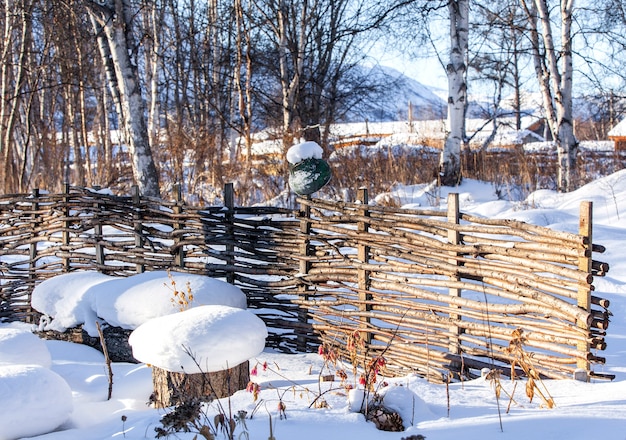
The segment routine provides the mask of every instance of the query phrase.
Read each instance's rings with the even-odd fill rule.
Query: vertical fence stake
[[[39,215],[37,211],[39,210],[39,202],[40,192],[38,188],[32,188],[32,200],[33,198],[32,207],[32,221],[33,236],[37,236],[38,234],[37,230],[39,221]],[[29,266],[29,278],[34,279],[35,277],[35,261],[37,257],[37,242],[33,241],[30,245],[29,250],[29,257],[30,261]]]
[[[66,251],[69,247],[70,241],[70,220],[69,222],[70,209],[69,204],[70,206],[70,185],[67,181],[64,185],[63,210],[64,219],[62,229],[63,227],[62,238],[62,245]],[[63,270],[67,273],[71,271],[71,259],[68,257],[63,257]]]
[[[448,196],[447,222],[457,225],[460,223],[460,218],[459,197],[458,193],[450,193]],[[449,341],[449,352],[455,354],[461,354],[459,334],[460,336],[460,328],[456,325],[451,325],[450,329],[451,335]],[[454,245],[458,245],[460,241],[460,235],[458,230],[449,227],[448,232],[448,242]],[[456,252],[450,252],[450,256],[449,263],[458,266],[460,263],[458,259],[459,254]],[[452,297],[461,297],[461,289],[449,287],[449,295]],[[456,313],[450,313],[449,316],[451,322],[461,319],[461,315]],[[451,281],[459,281],[457,274],[450,277]],[[450,304],[451,309],[460,307]]]
[[[358,269],[358,276],[359,300],[360,304],[359,308],[361,312],[370,312],[372,309],[371,305],[372,295],[369,291],[370,285],[370,270]],[[361,215],[365,217],[369,217],[369,197],[367,188],[359,188],[357,192],[357,200],[363,207]],[[370,247],[360,242],[357,247],[357,258],[363,264],[368,264],[370,257]],[[364,221],[357,222],[357,231],[360,233],[366,233],[369,229],[369,223]],[[370,316],[363,316],[361,319],[361,324],[365,329],[369,329],[370,323]],[[366,343],[370,345],[372,338],[371,332],[367,331],[361,336]]]
[[[102,220],[105,216],[101,215],[102,206],[98,200],[98,196],[96,196],[96,201],[94,204],[94,233],[96,245],[95,253],[96,255],[96,262],[99,272],[106,273],[104,266],[105,264],[105,258],[104,249],[102,244],[103,238],[103,227]],[[101,188],[98,186],[94,186],[93,189],[97,191]]]
[[[227,244],[226,245],[226,262],[230,269],[227,269],[226,280],[229,283],[234,284],[235,280],[235,271],[230,267],[233,267],[235,263],[235,258],[234,251],[235,253],[234,222],[234,187],[233,183],[226,183],[224,186],[224,206],[227,210],[225,215],[226,225]]]
[[[33,188],[32,191],[32,199],[33,197],[32,208],[32,234],[35,238],[38,234],[39,223],[40,221],[38,212],[39,208],[39,202],[40,192],[38,188]],[[36,262],[38,251],[38,244],[35,239],[29,246],[29,268],[28,277],[33,286],[36,279],[37,279],[36,272]],[[32,307],[30,307],[32,294],[32,289],[29,289],[28,306],[29,310],[33,311]],[[32,322],[33,315],[29,313],[26,316],[26,322]]]
[[[578,268],[582,271],[591,274],[592,270],[592,249],[593,245],[592,238],[592,213],[593,205],[591,201],[581,202],[580,208],[579,227],[579,234],[585,237],[584,242],[585,251],[583,256],[579,257]],[[587,379],[589,381],[590,363],[587,357],[590,351],[590,344],[588,340],[578,342],[577,347],[581,355],[577,361],[577,368],[587,370]],[[577,302],[578,306],[590,313],[591,309],[591,285],[579,283]],[[587,322],[580,320],[576,324],[589,333],[591,330]]]
[[[141,196],[139,189],[137,185],[133,185],[131,189],[132,198],[134,207],[133,220],[133,224],[135,240],[135,247],[138,249],[143,249],[145,242],[142,234],[143,228],[141,221],[142,220],[141,209]],[[145,273],[145,264],[142,262],[138,262],[136,265],[136,273]],[[141,258],[144,259],[143,252]]]
[[[303,239],[300,245],[300,255],[304,257],[300,260],[299,267],[299,272],[301,276],[308,274],[311,265],[308,258],[311,254],[310,238],[311,230],[311,224],[310,220],[311,212],[311,206],[307,203],[301,203],[299,215],[300,217],[300,229]],[[301,329],[296,330],[297,334],[297,349],[301,352],[307,352],[307,342],[306,325],[303,325]],[[308,323],[308,309],[304,307],[300,306],[298,310],[298,321],[303,324]],[[308,285],[305,283],[301,283],[298,290],[305,302],[309,299],[308,290]],[[307,201],[311,200],[310,194],[302,197]]]
[[[180,243],[182,240],[182,233],[183,225],[180,221],[180,215],[182,211],[182,189],[180,184],[177,183],[173,185],[173,190],[176,203],[173,208],[173,212],[175,216],[173,225],[176,250],[174,257],[174,265],[182,269],[185,263],[184,247]]]

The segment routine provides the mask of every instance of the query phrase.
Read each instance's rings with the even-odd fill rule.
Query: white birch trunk
[[[578,143],[574,133],[573,102],[572,96],[573,80],[572,39],[571,29],[573,18],[573,6],[574,0],[561,1],[561,32],[562,50],[561,57],[562,67],[561,100],[557,102],[557,108],[560,115],[558,126],[559,132],[558,139],[562,149],[559,153],[559,178],[560,186],[566,191],[575,190],[578,184],[576,161],[577,163]]]
[[[114,73],[114,82],[111,86],[112,92],[118,99],[118,109],[121,120],[121,128],[131,156],[131,163],[134,179],[143,195],[151,197],[160,197],[159,180],[158,175],[150,147],[146,122],[146,107],[141,94],[137,65],[131,61],[130,53],[132,38],[132,13],[128,0],[111,0],[103,7],[94,6],[89,9],[92,19],[96,27],[96,34],[100,29],[104,32]],[[108,64],[110,60],[104,59],[104,65]],[[112,82],[113,78],[110,74],[108,82]],[[105,57],[105,51],[101,51]]]
[[[465,134],[465,110],[467,99],[466,68],[466,59],[468,47],[469,15],[469,0],[450,0],[448,5],[450,18],[450,60],[447,66],[448,88],[448,117],[445,143],[441,154],[439,168],[439,184],[445,186],[457,186],[461,180],[461,147]]]
[[[209,1],[209,26],[210,40],[212,44],[213,70],[211,80],[216,90],[219,90],[222,81],[221,74],[222,65],[220,60],[222,56],[219,31],[217,22],[219,17],[218,4],[216,0]],[[214,187],[219,187],[223,186],[221,167],[222,165],[224,145],[225,142],[224,131],[221,127],[215,131],[215,138],[213,168],[211,174],[211,182]],[[222,94],[218,92],[214,94],[214,104],[216,109],[221,112],[224,106]]]
[[[150,70],[150,99],[148,117],[148,133],[150,145],[155,146],[159,141],[159,83],[159,73],[161,62],[161,33],[159,28],[159,24],[163,19],[163,12],[157,13],[158,9],[155,5],[151,11],[150,15],[147,20],[152,34],[152,44],[151,51],[147,59]]]
[[[285,152],[290,148],[294,138],[298,135],[300,128],[296,119],[296,112],[295,105],[302,75],[304,51],[306,42],[306,16],[308,12],[308,5],[305,1],[301,6],[301,12],[300,17],[293,17],[285,15],[286,7],[282,0],[278,12],[278,26],[276,29],[279,46],[279,61],[282,93],[283,115],[283,140]],[[294,53],[290,53],[287,43],[287,33],[290,26],[289,19],[299,19],[298,26],[299,32],[297,36],[297,46]]]
[[[20,108],[24,103],[19,97],[24,86],[26,73],[25,66],[31,39],[32,19],[31,15],[32,3],[27,1],[20,5],[16,3],[12,5],[15,9],[11,10],[9,6],[10,2],[6,2],[5,9],[6,14],[5,19],[9,23],[5,27],[4,43],[6,48],[1,62],[10,64],[2,68],[2,109],[0,115],[0,137],[2,141],[0,147],[3,151],[3,164],[2,168],[4,181],[4,191],[18,191],[22,189],[19,178],[19,170],[26,154],[20,146],[16,145],[16,140],[13,134],[20,112]],[[19,26],[19,34],[17,41],[13,40],[12,34]]]
[[[558,165],[557,172],[557,190],[562,191],[570,191],[576,187],[576,160],[578,148],[578,142],[574,134],[572,90],[573,83],[572,42],[571,28],[573,17],[573,0],[562,0],[560,12],[561,38],[561,48],[559,52],[555,45],[547,0],[534,0],[530,6],[526,1],[522,0],[522,4],[528,17],[531,28],[531,40],[533,48],[533,57],[536,75],[540,86],[547,125],[556,144]]]
[[[0,148],[3,153],[3,157],[6,153],[6,146],[8,135],[7,131],[9,127],[7,119],[7,115],[9,111],[9,103],[12,102],[9,98],[8,92],[10,84],[10,80],[9,76],[11,63],[9,59],[11,55],[12,39],[11,41],[12,25],[11,18],[13,14],[10,8],[9,2],[5,2],[4,6],[3,17],[4,26],[2,40],[2,52],[0,56],[0,144]]]
[[[251,79],[252,71],[252,61],[250,53],[251,45],[250,34],[245,24],[243,6],[241,0],[235,0],[236,34],[236,47],[235,82],[237,93],[237,98],[239,115],[243,122],[243,136],[245,140],[246,158],[247,163],[251,163],[252,147],[252,135],[251,131],[252,111]],[[235,143],[231,141],[231,161],[236,160]],[[251,170],[250,166],[246,167],[247,175]],[[245,72],[245,80],[242,76],[242,72]]]

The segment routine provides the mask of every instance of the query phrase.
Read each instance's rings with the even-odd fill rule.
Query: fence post
[[[181,234],[176,232],[183,230],[179,216],[182,211],[182,189],[180,184],[177,183],[173,185],[173,190],[176,203],[173,208],[173,212],[175,215],[173,226],[174,243],[176,248],[176,252],[174,256],[174,265],[183,268],[185,263],[184,247],[180,243],[182,240]]]
[[[33,238],[38,235],[37,228],[39,221],[38,219],[39,215],[37,212],[39,209],[39,202],[40,192],[38,188],[32,188],[32,196],[33,200],[31,210],[32,208],[32,218],[31,222],[33,231]],[[31,279],[35,278],[35,260],[37,257],[37,241],[33,240],[29,247],[29,276]]]
[[[459,197],[458,193],[451,193],[448,196],[447,221],[457,226],[460,222],[460,216]],[[449,352],[455,354],[461,354],[459,334],[460,336],[460,328],[456,325],[451,325],[450,330],[451,335],[449,339]],[[454,245],[458,245],[460,241],[460,235],[458,230],[449,227],[448,232],[448,243]],[[460,264],[458,258],[459,254],[453,250],[450,254],[449,263],[456,266]],[[449,287],[449,295],[452,297],[461,297],[461,289],[453,287]],[[461,320],[461,315],[451,312],[449,316],[451,322]],[[449,277],[452,282],[460,281],[457,273]],[[450,309],[459,308],[450,303]]]
[[[135,244],[136,248],[144,248],[145,240],[142,234],[143,228],[141,221],[142,220],[141,211],[141,195],[139,189],[137,185],[133,185],[131,188],[131,191],[134,209],[133,218],[133,225],[135,240]],[[136,270],[137,274],[145,272],[145,263],[136,263]],[[144,259],[143,252],[140,258]]]
[[[591,201],[581,202],[580,208],[579,227],[579,234],[585,237],[584,242],[584,246],[585,250],[584,255],[579,257],[578,266],[579,270],[591,274],[592,270],[592,249],[593,245],[592,238],[592,213],[593,205]],[[577,305],[588,312],[591,312],[591,286],[587,284],[579,283]],[[589,373],[590,369],[590,363],[587,357],[590,351],[590,344],[588,340],[578,342],[577,348],[582,356],[577,359],[577,368],[583,369]],[[589,332],[591,330],[587,322],[579,319],[577,326]],[[589,374],[587,374],[587,382],[589,379]]]
[[[310,237],[311,231],[311,221],[310,223],[311,208],[308,203],[301,203],[299,215],[300,217],[300,231],[303,237],[303,240],[300,245],[300,254],[303,258],[300,259],[299,268],[299,272],[302,277],[308,274],[311,265],[308,257],[311,255]],[[301,329],[297,329],[297,349],[302,352],[307,352],[307,336],[304,332],[306,327],[304,324]],[[308,309],[300,306],[298,310],[298,321],[303,324],[308,323]],[[304,301],[308,301],[309,297],[307,292],[309,288],[305,282],[300,284],[298,289]],[[312,200],[309,194],[302,197],[308,201]]]
[[[32,234],[32,241],[29,247],[29,272],[28,277],[30,282],[34,283],[37,278],[36,273],[36,262],[38,251],[38,244],[35,238],[38,234],[39,213],[38,215],[40,192],[38,188],[33,188],[32,191],[32,218],[31,222]],[[28,307],[30,311],[34,310],[30,306],[31,301],[32,289],[29,289]],[[32,322],[33,314],[28,313],[26,317],[26,322]]]
[[[98,200],[99,195],[96,195],[96,201],[94,204],[94,233],[96,245],[95,254],[98,271],[102,272],[104,270],[105,260],[105,256],[104,249],[102,245],[103,237],[103,227],[101,219],[105,216],[100,215],[101,205]],[[93,189],[97,191],[101,188],[98,186],[94,186]]]
[[[234,243],[235,241],[233,236],[234,234],[234,187],[233,183],[226,183],[224,186],[224,206],[226,210],[225,218],[226,222],[226,233],[228,240],[226,246],[226,260],[227,266],[233,267],[235,259],[234,255],[235,249]],[[227,269],[226,280],[229,283],[234,284],[235,280],[235,272],[229,268]]]
[[[361,312],[370,312],[372,309],[371,305],[372,295],[369,291],[370,285],[370,271],[362,268],[360,268],[357,275],[359,292],[359,308]],[[357,202],[362,205],[361,215],[365,217],[369,217],[369,208],[368,210],[369,198],[367,188],[359,188],[357,192]],[[363,264],[369,263],[370,257],[370,247],[360,242],[357,246],[357,258]],[[357,224],[357,231],[360,233],[367,233],[369,229],[369,223],[365,221],[359,221]],[[369,329],[370,321],[370,316],[361,316],[361,324],[365,329]],[[366,331],[361,336],[366,343],[370,345],[372,338],[371,332]]]
[[[71,224],[69,220],[70,210],[69,204],[70,200],[69,193],[70,195],[70,186],[69,182],[64,182],[64,196],[63,200],[64,202],[63,212],[64,216],[62,238],[62,246],[67,250],[69,246],[70,242],[70,228]],[[64,272],[71,272],[71,261],[69,257],[64,257],[63,262]]]

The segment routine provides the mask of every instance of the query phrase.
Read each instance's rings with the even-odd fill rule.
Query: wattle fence
[[[234,207],[232,185],[226,185],[224,206],[198,207],[185,204],[177,191],[171,201],[140,197],[139,193],[123,197],[83,188],[69,188],[57,195],[38,192],[0,196],[0,320],[37,321],[38,313],[30,308],[30,294],[37,283],[58,274],[79,270],[96,270],[121,277],[138,272],[167,269],[209,275],[236,284],[247,294],[249,306],[266,322],[270,333],[267,345],[288,352],[314,351],[321,343],[333,347],[344,358],[362,362],[384,355],[390,373],[401,374],[412,372],[442,383],[454,376],[474,377],[484,367],[512,374],[510,367],[519,363],[510,345],[521,340],[538,374],[550,378],[569,378],[582,372],[587,377],[613,378],[593,371],[593,365],[605,362],[596,352],[604,349],[609,319],[608,300],[593,295],[593,277],[605,275],[609,266],[592,258],[604,248],[592,243],[592,204],[581,203],[579,234],[561,232],[516,221],[481,218],[459,212],[458,195],[449,195],[447,211],[432,209],[408,210],[369,205],[367,192],[361,189],[357,204],[302,198],[298,210],[264,207]],[[362,344],[355,354],[355,335]]]

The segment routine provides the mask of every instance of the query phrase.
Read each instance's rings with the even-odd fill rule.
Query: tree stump
[[[132,355],[132,350],[128,342],[128,338],[131,331],[120,327],[106,326],[102,329],[109,356],[112,362],[118,362],[139,363]],[[35,333],[42,338],[50,340],[57,340],[66,341],[89,346],[102,352],[103,350],[99,337],[91,337],[83,328],[83,326],[68,329],[64,332],[52,330],[39,331]]]
[[[172,372],[152,366],[153,392],[151,400],[156,408],[163,408],[194,400],[209,401],[230,396],[235,392],[246,388],[250,380],[249,363],[246,361],[230,369],[216,372],[191,374]]]

